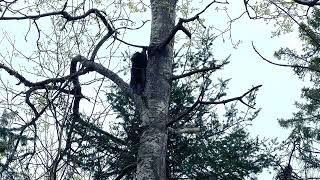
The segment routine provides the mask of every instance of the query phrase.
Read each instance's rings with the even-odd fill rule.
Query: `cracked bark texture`
[[[172,68],[171,70],[173,59],[173,40],[163,48],[159,48],[161,45],[169,35],[171,30],[174,28],[176,15],[175,10],[177,0],[151,0],[152,21],[151,30],[149,57],[147,71],[147,80],[144,98],[146,99],[145,104],[141,111],[140,117],[142,118],[142,123],[143,133],[140,140],[140,144],[138,153],[137,168],[137,180],[162,180],[167,179],[166,174],[166,162],[167,140],[167,129],[166,124],[168,121],[168,110],[171,86]]]

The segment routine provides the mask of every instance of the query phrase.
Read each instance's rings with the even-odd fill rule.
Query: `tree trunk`
[[[175,20],[176,14],[175,15],[176,0],[151,0],[152,21],[150,43],[150,49],[148,53],[149,57],[147,71],[147,82],[145,92],[146,106],[141,112],[143,133],[140,140],[140,144],[138,153],[137,170],[137,180],[162,180],[167,179],[166,174],[166,162],[167,140],[167,130],[166,125],[168,118],[168,112],[171,84],[173,53],[173,40],[163,48],[159,48],[161,45],[169,35],[175,24]]]

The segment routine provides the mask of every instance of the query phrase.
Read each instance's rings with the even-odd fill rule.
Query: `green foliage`
[[[13,122],[16,117],[16,112],[12,111],[8,112],[10,111],[5,110],[2,115],[0,119],[0,155],[3,155],[6,151],[10,151],[13,147],[15,144],[15,142],[19,140],[19,143],[23,146],[25,146],[26,145],[28,140],[32,140],[25,135],[21,135],[15,132],[17,130],[13,128],[11,128]]]
[[[127,6],[131,12],[135,13],[138,12],[145,12],[147,11],[147,7],[146,6],[142,1],[139,1],[135,2],[134,0],[130,0],[127,2]]]
[[[243,179],[251,173],[256,173],[261,172],[263,168],[268,167],[273,160],[268,152],[264,151],[263,142],[256,139],[251,139],[245,130],[243,122],[252,121],[257,115],[259,111],[243,110],[237,108],[236,104],[226,105],[224,109],[217,106],[209,105],[197,105],[195,109],[169,127],[177,130],[190,127],[200,127],[200,132],[192,134],[183,134],[175,133],[170,131],[168,136],[167,155],[167,169],[168,179],[195,178]],[[125,174],[124,179],[134,179],[139,141],[142,131],[140,126],[141,120],[134,108],[133,101],[116,87],[112,87],[110,93],[106,94],[107,101],[111,106],[117,120],[110,127],[114,135],[123,142],[117,143],[113,138],[104,133],[98,131],[89,123],[86,125],[80,121],[75,123],[74,128],[77,133],[73,139],[74,145],[77,143],[77,150],[70,154],[70,160],[78,167],[95,173],[95,178],[100,179],[114,178],[121,174]],[[197,100],[200,88],[206,88],[207,92],[213,94],[209,100],[213,101],[217,101],[227,96],[226,90],[229,80],[218,79],[217,83],[214,83],[210,76],[200,73],[189,78],[173,81],[170,98],[169,111],[170,119],[175,119],[189,110]],[[178,74],[182,72],[187,68],[199,68],[217,65],[219,62],[213,58],[211,51],[212,38],[202,38],[202,41],[194,52],[190,50],[186,55],[184,61],[180,59],[175,64],[173,71]],[[255,92],[247,96],[249,104],[254,104],[255,98]],[[224,60],[220,63],[226,64],[228,60]],[[218,115],[223,113],[223,117]],[[84,121],[87,117],[83,117]]]
[[[18,117],[17,112],[15,111],[4,110],[1,116],[0,121],[0,156],[1,158],[5,157],[8,158],[9,156],[15,148],[16,145],[20,145],[23,149],[24,146],[25,148],[28,143],[34,143],[35,141],[34,137],[29,137],[27,133],[22,133],[24,134],[19,133],[20,128],[14,128],[14,125]],[[27,176],[22,172],[24,171],[18,168],[17,169],[11,168],[6,169],[7,164],[0,163],[0,171],[4,171],[3,172],[0,176],[1,179],[16,179],[18,180],[27,179]],[[16,156],[12,156],[13,160],[17,158]],[[31,153],[31,151],[24,151],[27,153]]]
[[[269,156],[259,153],[260,142],[257,140],[250,139],[247,133],[242,129],[238,129],[229,134],[224,137],[220,137],[212,135],[212,131],[208,129],[207,131],[202,132],[194,137],[180,137],[171,135],[168,147],[169,159],[169,163],[168,165],[170,169],[171,178],[176,179],[183,177],[183,175],[187,175],[189,178],[194,177],[206,177],[210,176],[215,177],[218,179],[242,179],[252,173],[259,173],[263,167],[267,167],[271,160]]]
[[[320,126],[319,122],[320,114],[320,78],[319,74],[320,66],[320,59],[319,55],[320,39],[319,35],[320,31],[320,11],[317,9],[312,9],[309,17],[306,22],[300,24],[299,32],[299,36],[303,43],[303,54],[298,54],[297,51],[286,48],[281,49],[275,53],[276,58],[288,60],[293,65],[299,65],[309,68],[294,68],[295,72],[300,78],[309,77],[314,86],[310,87],[306,87],[302,89],[302,97],[304,101],[295,104],[298,109],[298,112],[294,113],[292,118],[288,119],[280,119],[279,122],[280,126],[288,129],[292,129],[290,135],[284,144],[288,145],[287,153],[290,158],[293,150],[293,157],[296,162],[300,163],[304,166],[302,172],[319,172],[320,160],[317,154],[320,141],[319,135],[320,131]],[[302,178],[305,174],[301,173]],[[294,172],[295,168],[293,168]]]
[[[199,177],[216,177],[220,179],[242,179],[252,173],[258,173],[264,168],[269,166],[272,160],[269,155],[261,152],[261,142],[257,139],[250,139],[248,134],[243,128],[235,128],[228,133],[223,130],[228,125],[220,123],[218,117],[207,117],[208,113],[214,115],[213,109],[206,106],[202,106],[193,114],[188,116],[182,121],[174,124],[173,128],[178,128],[184,126],[188,127],[195,124],[201,128],[201,132],[194,134],[180,134],[170,133],[168,139],[168,153],[167,162],[169,179],[178,179],[184,177],[194,178]],[[114,164],[113,169],[119,173],[121,169],[126,167],[135,162],[141,129],[139,127],[140,121],[138,115],[134,114],[132,102],[123,94],[119,91],[106,95],[114,110],[118,113],[117,117],[123,120],[119,125],[122,127],[118,134],[126,141],[126,149],[132,153],[114,152],[115,162],[122,162],[122,164]],[[173,116],[181,113],[188,109],[194,102],[194,98],[192,94],[193,87],[189,85],[173,82],[169,115]],[[224,116],[230,118],[236,114],[236,109],[232,108]],[[133,178],[130,174],[126,178]],[[131,172],[134,173],[134,168]]]
[[[139,128],[140,120],[134,110],[133,105],[129,98],[114,87],[114,93],[107,93],[107,99],[116,113],[117,113],[116,118],[121,120],[121,121],[110,126],[111,130],[116,133],[113,135],[105,132],[95,125],[86,121],[87,117],[83,116],[82,120],[78,120],[73,127],[76,135],[73,138],[74,144],[77,144],[78,150],[69,155],[72,162],[78,167],[88,171],[93,172],[95,179],[102,179],[113,177],[115,177],[121,173],[123,169],[127,169],[129,166],[130,171],[126,173],[126,178],[133,178],[134,172],[131,167],[135,167],[140,136],[141,132],[141,128]]]

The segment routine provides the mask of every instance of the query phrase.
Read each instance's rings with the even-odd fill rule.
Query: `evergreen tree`
[[[318,156],[319,152],[320,134],[319,113],[320,108],[319,104],[320,96],[320,83],[319,79],[320,67],[319,49],[320,17],[320,11],[316,8],[310,9],[310,14],[306,20],[299,23],[299,36],[304,45],[301,53],[298,52],[289,48],[282,48],[273,55],[281,60],[286,60],[291,64],[287,65],[276,64],[283,66],[292,67],[297,75],[302,79],[310,79],[312,86],[303,88],[301,96],[304,100],[295,104],[299,110],[295,113],[293,113],[293,117],[288,119],[280,119],[279,122],[280,126],[292,130],[289,136],[281,145],[281,150],[287,152],[282,155],[282,161],[279,162],[280,168],[276,179],[297,179],[320,178],[320,160]]]
[[[169,112],[170,117],[174,118],[178,115],[185,114],[178,122],[170,123],[167,152],[167,179],[243,179],[251,174],[258,174],[264,168],[269,167],[273,160],[271,154],[270,147],[265,147],[266,144],[257,138],[251,139],[245,128],[245,123],[250,122],[257,116],[259,110],[253,111],[248,108],[245,113],[239,111],[234,103],[230,105],[225,105],[225,109],[224,116],[219,116],[217,106],[209,106],[199,104],[189,112],[190,107],[194,106],[197,100],[194,94],[197,88],[198,80],[190,78],[187,82],[173,82],[171,91]],[[77,153],[74,153],[72,158],[77,165],[85,170],[94,171],[97,179],[112,177],[118,179],[125,177],[125,179],[134,179],[136,170],[136,162],[138,151],[139,141],[142,131],[141,126],[141,120],[135,110],[134,103],[118,89],[114,86],[113,91],[107,94],[107,99],[116,115],[118,122],[110,128],[116,130],[117,137],[123,140],[123,146],[120,147],[107,140],[107,136],[103,137],[103,134],[91,133],[91,129],[83,129],[81,132],[81,126],[75,128],[79,135],[87,141],[89,145],[83,146],[79,143]],[[190,55],[194,66],[198,66],[199,63],[208,63],[213,56],[210,48],[203,48],[210,46],[211,38],[204,38],[201,47],[195,52]],[[227,81],[221,81],[213,86],[219,91],[221,97],[226,96]],[[254,104],[256,94],[252,93],[250,99],[250,104]],[[214,82],[207,78],[207,82],[206,86],[210,87]],[[181,67],[183,65],[178,63],[174,67]],[[199,55],[207,57],[199,60]],[[82,142],[80,139],[75,139],[74,142]],[[102,167],[109,167],[105,171]],[[222,64],[228,63],[225,59]],[[108,162],[104,165],[102,162]],[[174,72],[178,69],[174,68]]]
[[[252,173],[258,173],[271,162],[270,153],[263,143],[257,139],[251,139],[246,131],[246,126],[256,117],[259,110],[254,110],[256,94],[261,85],[254,86],[236,96],[227,95],[227,84],[230,80],[215,79],[215,72],[221,70],[228,62],[229,57],[222,60],[216,59],[213,55],[213,42],[221,37],[225,43],[224,34],[230,30],[232,23],[243,15],[230,19],[229,13],[226,31],[206,24],[202,16],[215,6],[225,5],[229,2],[215,1],[201,2],[169,0],[131,1],[59,1],[49,0],[45,1],[0,1],[0,22],[12,22],[25,28],[25,36],[18,38],[23,47],[14,44],[6,33],[4,43],[8,48],[1,49],[0,106],[3,113],[3,120],[0,125],[1,156],[0,169],[0,178],[13,179],[99,179],[122,179],[155,180],[187,178],[192,179],[242,179]],[[134,51],[147,52],[147,68],[135,70],[146,76],[132,79],[147,80],[136,86],[127,82],[129,70],[134,68],[129,61]],[[218,12],[226,13],[226,8],[217,8]],[[150,38],[144,35],[150,31]],[[25,26],[22,22],[31,22]]]

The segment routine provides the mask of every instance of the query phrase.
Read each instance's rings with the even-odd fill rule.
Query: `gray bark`
[[[161,45],[169,35],[175,24],[176,13],[175,15],[176,0],[151,0],[152,21],[151,32],[149,56],[147,71],[147,80],[146,87],[143,99],[145,99],[145,105],[140,112],[141,113],[143,133],[140,140],[140,144],[138,153],[137,170],[137,180],[162,180],[167,179],[166,174],[166,162],[167,140],[167,129],[166,124],[168,120],[168,112],[171,84],[172,71],[173,53],[173,40],[163,48],[159,48]]]

